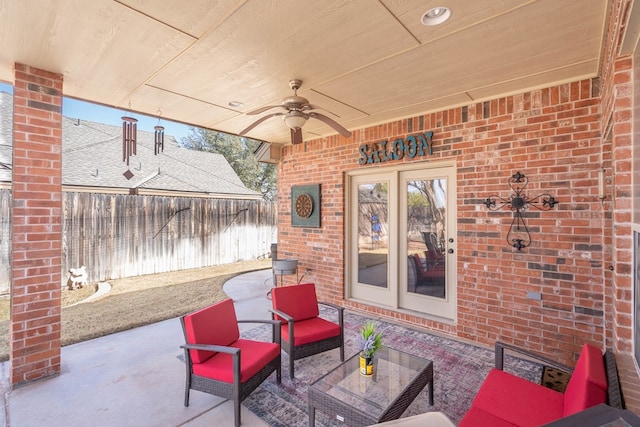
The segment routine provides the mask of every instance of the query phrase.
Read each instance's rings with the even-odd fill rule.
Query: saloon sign
[[[404,139],[399,138],[391,142],[386,140],[371,144],[362,144],[359,148],[359,164],[363,165],[403,159],[404,156],[411,158],[418,156],[432,155],[432,143],[433,131],[427,132],[408,136]]]

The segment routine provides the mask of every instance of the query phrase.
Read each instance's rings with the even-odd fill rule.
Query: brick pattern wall
[[[628,16],[631,12],[631,0],[615,0],[611,2],[608,20],[608,32],[603,49],[601,80],[602,91],[601,100],[603,138],[602,151],[603,166],[606,172],[607,196],[603,204],[605,219],[603,230],[605,246],[605,281],[606,333],[605,346],[615,350],[626,407],[635,412],[640,411],[640,376],[632,358],[633,289],[633,248],[632,229],[638,227],[633,218],[633,137],[632,133],[633,107],[633,58],[619,56],[620,46]]]
[[[611,158],[611,201],[613,213],[607,220],[608,228],[612,237],[612,283],[606,296],[612,302],[609,326],[613,336],[611,346],[615,350],[619,369],[619,375],[627,408],[635,412],[640,411],[640,375],[633,361],[633,324],[634,320],[633,305],[634,268],[633,229],[639,227],[633,221],[633,60],[629,56],[616,60],[611,66],[610,96],[615,97],[607,103],[612,105],[611,120],[611,138],[602,148],[610,150],[608,154]]]
[[[631,309],[633,301],[633,249],[632,226],[633,177],[632,116],[632,59],[628,57],[616,60],[613,80],[614,92],[617,96],[614,102],[611,153],[612,157],[613,191],[613,215],[612,219],[613,235],[613,259],[614,263],[613,278],[614,291],[613,296],[613,320],[616,350],[623,353],[630,353],[632,349],[632,330],[633,314]]]
[[[633,255],[632,229],[633,225],[633,89],[633,59],[629,56],[619,56],[620,47],[632,2],[628,0],[613,0],[611,6],[608,21],[608,32],[604,47],[602,77],[602,126],[606,139],[603,145],[603,157],[611,162],[605,162],[604,166],[608,169],[610,188],[610,201],[613,213],[606,224],[611,237],[611,285],[613,289],[611,296],[613,304],[611,312],[611,329],[613,333],[613,348],[622,353],[632,353]]]
[[[313,271],[304,279],[318,283],[320,297],[338,302],[352,309],[399,320],[491,346],[497,339],[544,353],[562,362],[573,363],[584,341],[603,347],[605,305],[603,277],[603,208],[598,196],[598,172],[601,162],[600,100],[597,80],[585,80],[465,106],[356,131],[350,140],[336,136],[285,147],[279,173],[279,256],[299,258],[301,271],[308,267]],[[456,324],[441,322],[409,312],[400,312],[344,300],[344,217],[345,204],[344,171],[389,166],[389,162],[367,166],[358,166],[358,146],[401,138],[422,130],[434,132],[434,152],[425,162],[454,158],[457,165],[457,291],[458,303]],[[511,196],[507,181],[517,170],[529,177],[528,196],[549,192],[561,203],[548,212],[528,211],[526,220],[533,239],[531,247],[519,252],[507,245],[506,236],[512,217],[509,211],[491,212],[481,202],[491,195]],[[290,227],[290,186],[321,182],[321,229]],[[542,301],[526,298],[527,291],[542,293]],[[412,161],[406,157],[396,164]]]
[[[61,121],[63,76],[16,63],[14,84],[13,177],[12,189],[13,195],[12,216],[13,220],[10,352],[11,364],[10,381],[15,385],[60,373],[61,281],[61,231],[62,197],[61,178],[62,128]]]
[[[458,332],[460,336],[490,345],[498,339],[571,363],[585,341],[601,347],[604,327],[602,212],[597,186],[600,157],[600,115],[596,81],[585,80],[542,90],[538,90],[491,102],[491,117],[479,116],[480,109],[476,105],[470,124],[483,132],[472,131],[475,142],[458,155],[459,175],[459,293]],[[496,192],[504,197],[510,194],[505,185],[505,178],[518,170],[530,178],[526,193],[531,196],[549,192],[561,203],[552,210],[544,212],[529,210],[526,219],[533,241],[532,246],[520,252],[506,246],[505,234],[512,220],[510,212],[488,212],[484,206],[479,207],[482,197]],[[526,299],[528,291],[542,294],[542,301]]]

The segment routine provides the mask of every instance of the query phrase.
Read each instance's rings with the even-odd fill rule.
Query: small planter
[[[297,259],[282,259],[280,260],[272,260],[272,266],[273,270],[276,275],[289,275],[297,273],[298,261]]]
[[[359,358],[360,362],[359,367],[360,367],[359,371],[361,375],[366,376],[372,376],[373,374],[374,366],[373,361],[373,357],[366,357],[361,353]]]
[[[374,371],[374,356],[377,350],[381,348],[382,344],[382,334],[375,331],[375,325],[373,321],[367,321],[361,329],[360,334],[358,338],[358,342],[360,350],[359,369],[360,374],[364,376],[372,376]]]

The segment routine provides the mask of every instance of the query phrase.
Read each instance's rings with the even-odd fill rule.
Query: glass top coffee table
[[[350,426],[364,426],[399,418],[424,387],[429,383],[429,404],[433,406],[433,362],[389,347],[382,347],[374,356],[374,374],[369,377],[361,375],[359,371],[359,355],[356,354],[309,386],[308,392],[309,422],[310,427],[315,427],[315,411],[319,410],[331,417]]]

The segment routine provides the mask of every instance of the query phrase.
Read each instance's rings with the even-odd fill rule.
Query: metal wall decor
[[[404,139],[399,138],[392,141],[385,140],[371,144],[362,144],[358,149],[360,157],[358,161],[359,165],[364,165],[404,159],[405,156],[412,159],[419,155],[421,157],[433,154],[433,131],[428,131],[408,136]]]
[[[508,183],[513,192],[508,199],[503,198],[499,196],[490,196],[484,202],[487,208],[493,211],[506,207],[513,212],[513,219],[506,238],[508,244],[519,251],[527,247],[531,244],[531,237],[522,213],[530,207],[543,211],[550,210],[558,203],[554,197],[547,193],[544,193],[532,198],[528,198],[524,192],[528,183],[528,178],[519,172],[511,176]]]

